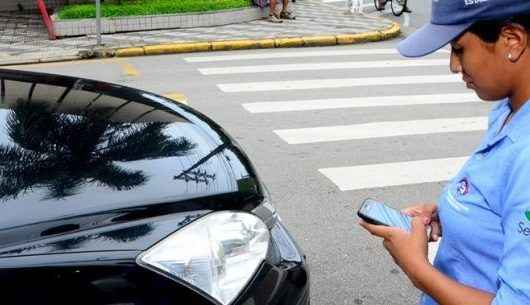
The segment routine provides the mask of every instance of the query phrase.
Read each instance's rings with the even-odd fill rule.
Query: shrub
[[[134,16],[143,15],[155,15],[206,11],[221,10],[225,9],[247,7],[252,5],[252,0],[135,0],[107,0],[101,4],[101,13],[102,17]],[[67,19],[96,18],[95,4],[76,4],[66,6],[61,9],[58,14],[59,19]]]

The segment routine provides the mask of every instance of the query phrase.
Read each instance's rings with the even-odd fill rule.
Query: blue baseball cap
[[[399,43],[397,49],[403,56],[410,57],[418,57],[427,55],[443,47],[463,33],[474,23],[481,20],[500,20],[522,14],[530,13],[530,0],[432,0],[432,13],[430,22]]]

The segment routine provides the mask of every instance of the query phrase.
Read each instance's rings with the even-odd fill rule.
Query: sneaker
[[[268,19],[267,17],[267,21],[271,22],[272,23],[283,23],[283,20],[282,20],[277,16],[273,14],[271,15],[269,15]]]
[[[282,19],[291,20],[295,20],[296,18],[291,12],[287,11],[282,11],[280,14],[280,18]]]

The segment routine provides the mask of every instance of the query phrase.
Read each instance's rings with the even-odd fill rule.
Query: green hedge
[[[101,16],[106,17],[131,16],[152,15],[209,11],[236,8],[248,7],[252,5],[252,0],[137,0],[135,1],[123,0],[119,3],[115,0],[111,2],[107,0],[107,3],[103,2],[101,8]],[[69,5],[62,8],[58,14],[59,19],[68,19],[95,18],[95,4],[79,4],[75,5]]]

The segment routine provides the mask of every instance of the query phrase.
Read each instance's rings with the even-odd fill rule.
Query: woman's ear
[[[517,62],[529,47],[529,35],[525,28],[519,24],[511,23],[503,27],[500,34],[500,41],[504,47],[501,50],[506,53],[505,58],[511,62]]]

